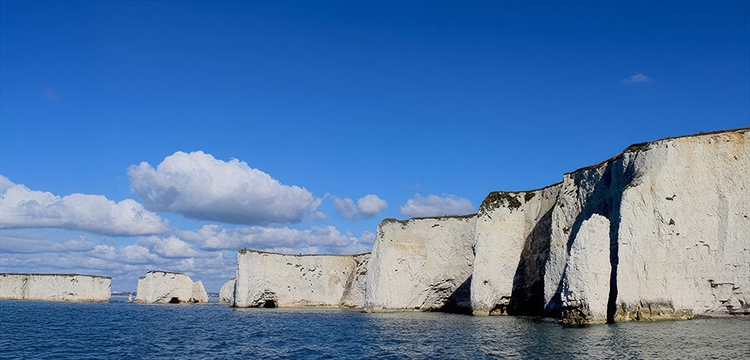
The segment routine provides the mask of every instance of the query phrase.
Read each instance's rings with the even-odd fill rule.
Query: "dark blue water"
[[[210,359],[263,357],[272,358],[378,358],[395,359],[424,358],[511,358],[525,359],[608,358],[678,359],[691,358],[750,359],[750,319],[698,319],[687,321],[648,323],[628,323],[580,327],[567,327],[533,318],[503,317],[476,317],[438,313],[404,313],[370,314],[347,310],[236,309],[220,305],[145,305],[115,301],[108,303],[78,303],[0,300],[0,359]]]

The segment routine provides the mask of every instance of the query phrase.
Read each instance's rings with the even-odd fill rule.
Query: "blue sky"
[[[113,291],[134,290],[137,277],[152,269],[186,272],[213,292],[234,274],[237,250],[243,247],[294,253],[348,253],[370,251],[378,223],[384,218],[473,213],[489,191],[535,189],[560,181],[563,173],[610,158],[632,143],[700,132],[750,126],[750,2],[54,2],[1,2],[0,22],[0,272],[75,272],[113,276]]]

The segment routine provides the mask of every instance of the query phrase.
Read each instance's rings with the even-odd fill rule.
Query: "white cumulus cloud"
[[[158,215],[145,209],[142,205],[131,199],[126,199],[117,203],[100,195],[74,194],[62,197],[46,192],[30,190],[26,186],[13,183],[5,177],[0,174],[0,190],[4,190],[0,196],[0,229],[27,228],[59,228],[86,231],[104,235],[121,236],[143,235],[164,233],[168,230],[168,226]]]
[[[107,261],[112,263],[133,264],[147,264],[154,266],[162,262],[159,256],[149,251],[149,248],[136,244],[118,248],[106,245],[96,245],[93,251],[86,254],[91,257]]]
[[[370,252],[375,235],[366,231],[358,238],[350,232],[342,233],[333,226],[327,226],[321,227],[315,226],[302,230],[286,228],[262,227],[258,226],[232,229],[227,229],[218,225],[205,225],[196,231],[181,231],[176,235],[185,241],[197,244],[201,250],[238,250],[244,248],[267,251],[291,253],[317,253],[322,251],[336,253]]]
[[[334,207],[343,214],[345,218],[350,219],[355,219],[359,217],[359,212],[357,208],[352,199],[348,198],[341,199],[339,198],[333,197]]]
[[[444,196],[431,195],[424,197],[419,194],[415,194],[414,198],[407,201],[405,205],[399,207],[402,214],[411,217],[425,217],[449,215],[460,215],[469,214],[475,212],[475,208],[468,199],[452,195],[442,195]]]
[[[374,216],[378,214],[387,208],[387,202],[381,199],[376,195],[370,194],[358,199],[357,203],[359,211],[363,216],[368,217]]]
[[[623,85],[624,84],[629,85],[637,83],[647,83],[654,82],[654,79],[639,72],[636,72],[636,74],[622,80]]]
[[[128,173],[133,191],[141,198],[148,209],[157,211],[174,212],[191,219],[216,221],[235,224],[256,225],[298,222],[317,209],[321,201],[304,188],[284,185],[267,174],[259,170],[251,168],[244,162],[234,159],[227,162],[217,159],[200,151],[189,153],[177,152],[167,157],[155,168],[145,162],[129,167]]]
[[[174,236],[169,236],[165,238],[160,238],[155,236],[154,236],[140,238],[136,243],[136,244],[148,249],[153,253],[165,258],[187,258],[201,256],[198,252],[193,249],[191,245]]]
[[[355,205],[353,200],[349,198],[341,199],[333,196],[334,207],[342,213],[344,217],[351,220],[355,219],[372,217],[377,215],[387,208],[387,201],[380,199],[377,195],[369,194],[357,200],[357,204]]]
[[[7,177],[0,175],[0,194],[4,193],[10,188],[16,185],[7,178]]]

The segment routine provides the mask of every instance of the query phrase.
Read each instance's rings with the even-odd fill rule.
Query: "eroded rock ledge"
[[[632,146],[616,156],[601,163],[564,174],[562,182],[538,190],[490,193],[474,215],[403,220],[386,219],[379,225],[372,255],[342,256],[269,254],[245,249],[239,253],[236,283],[225,285],[227,293],[234,287],[235,306],[352,306],[371,311],[439,310],[487,315],[540,315],[556,317],[563,323],[585,324],[624,321],[648,321],[691,318],[697,316],[750,315],[750,127],[667,139]]]
[[[109,302],[110,295],[111,277],[76,274],[22,274],[0,273],[0,299],[33,300],[64,301],[99,302]]]
[[[193,282],[186,274],[164,271],[154,270],[139,278],[135,302],[144,303],[162,304],[169,303],[208,303],[208,296],[201,281]]]

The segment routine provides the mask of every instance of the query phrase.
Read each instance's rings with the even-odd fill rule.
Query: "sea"
[[[149,305],[127,302],[125,297],[113,297],[109,303],[86,303],[0,300],[0,359],[246,359],[259,358],[282,359],[688,359],[750,359],[750,319],[738,318],[580,326],[564,326],[545,318],[500,316],[482,317],[432,312],[384,313],[365,313],[355,310],[329,309],[239,309],[213,303],[198,305],[175,304]]]

